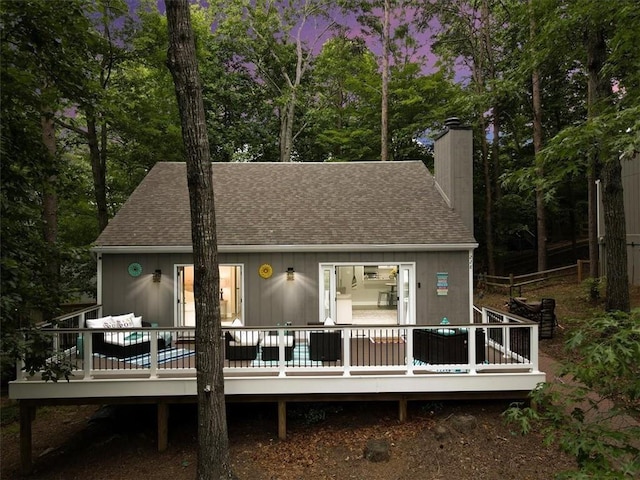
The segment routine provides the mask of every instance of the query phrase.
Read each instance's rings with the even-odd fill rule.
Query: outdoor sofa
[[[123,315],[102,317],[97,319],[88,319],[84,322],[87,328],[94,329],[115,330],[92,333],[92,345],[93,353],[101,354],[108,357],[125,358],[132,357],[149,353],[151,349],[151,336],[149,332],[145,332],[145,328],[151,327],[150,322],[143,322],[141,317],[137,317],[132,313]],[[171,346],[171,334],[164,332],[159,332],[157,341],[158,351]]]

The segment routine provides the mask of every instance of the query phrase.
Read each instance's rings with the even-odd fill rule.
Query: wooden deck
[[[406,418],[406,403],[413,399],[522,398],[546,378],[538,366],[538,324],[499,311],[484,309],[475,315],[474,322],[462,325],[393,325],[285,326],[262,328],[224,328],[221,353],[224,357],[225,395],[228,401],[271,401],[278,404],[279,417],[278,432],[281,438],[286,437],[286,403],[292,401],[353,400],[398,400],[400,420]],[[24,468],[30,464],[30,419],[38,405],[66,403],[153,403],[158,405],[158,448],[166,448],[166,408],[170,403],[196,402],[196,358],[193,329],[156,327],[143,330],[148,336],[148,351],[121,357],[93,351],[93,335],[114,331],[110,330],[67,328],[48,329],[54,354],[50,359],[71,365],[73,374],[68,381],[44,381],[39,374],[31,376],[20,370],[17,379],[9,385],[10,397],[21,401]],[[131,345],[125,345],[123,352],[131,352]],[[122,331],[127,336],[136,332]]]

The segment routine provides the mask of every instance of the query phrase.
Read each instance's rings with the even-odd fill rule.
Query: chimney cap
[[[450,117],[446,119],[445,118],[444,125],[449,128],[453,127],[457,127],[461,126],[460,118],[456,117]]]

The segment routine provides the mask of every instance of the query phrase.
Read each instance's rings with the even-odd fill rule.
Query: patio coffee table
[[[365,366],[369,365],[378,366],[404,365],[406,356],[405,351],[405,341],[403,337],[397,336],[366,336],[364,337],[354,337],[350,339],[351,361],[351,365],[356,366]]]
[[[279,344],[280,336],[271,334],[265,337],[262,343],[261,354],[261,359],[264,361],[275,361],[279,360],[279,352],[280,342]],[[285,361],[291,361],[293,354],[293,349],[295,346],[295,338],[292,332],[284,335],[285,349]]]

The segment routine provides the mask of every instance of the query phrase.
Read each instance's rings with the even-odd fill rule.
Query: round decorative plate
[[[262,264],[259,268],[259,274],[261,278],[267,279],[271,277],[273,273],[273,270],[271,265],[266,263]]]
[[[128,265],[128,273],[133,277],[137,277],[141,275],[142,271],[142,267],[140,263],[134,262]]]

